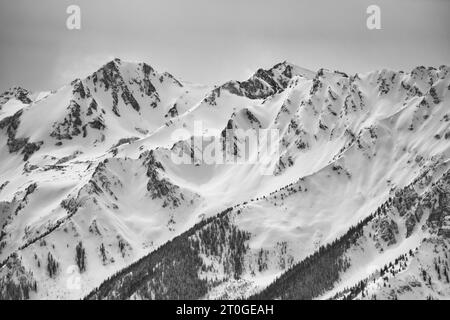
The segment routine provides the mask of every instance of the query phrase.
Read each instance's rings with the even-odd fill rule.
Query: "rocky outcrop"
[[[23,109],[21,109],[12,116],[4,118],[0,122],[0,130],[5,130],[8,138],[7,143],[8,149],[10,153],[15,153],[20,151],[23,156],[23,160],[26,161],[30,158],[33,153],[40,149],[44,141],[33,142],[29,142],[29,137],[20,138],[16,138],[16,134],[20,123],[20,119],[23,113]]]
[[[29,104],[32,103],[30,96],[31,93],[27,90],[23,88],[19,87],[13,87],[6,91],[0,95],[0,108],[1,110],[1,106],[7,102],[11,99],[15,99],[25,104]]]
[[[283,90],[288,86],[289,82],[295,75],[293,66],[286,62],[276,64],[273,68],[266,70],[262,69],[258,69],[256,73],[249,79],[243,82],[237,81],[231,81],[226,83],[219,88],[221,88],[239,96],[244,96],[251,99],[263,99],[268,97]]]
[[[171,183],[171,182],[161,176],[160,171],[164,172],[165,170],[161,163],[162,162],[157,161],[153,150],[140,155],[140,159],[144,160],[144,165],[146,166],[147,170],[146,174],[149,179],[147,185],[147,190],[152,199],[163,199],[163,207],[169,206],[174,208],[179,206],[184,197],[183,196],[180,191],[180,187]]]
[[[82,132],[82,127],[83,123],[81,117],[81,108],[79,104],[75,100],[71,100],[69,106],[67,107],[68,113],[62,122],[53,124],[53,130],[50,134],[50,136],[58,140],[62,140],[64,139],[69,140],[76,136],[80,135]]]

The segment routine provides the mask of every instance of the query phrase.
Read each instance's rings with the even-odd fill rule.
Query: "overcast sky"
[[[16,84],[32,90],[55,89],[77,77],[85,76],[113,57],[134,61],[145,61],[160,71],[168,71],[180,79],[207,84],[219,84],[230,79],[243,80],[260,67],[269,67],[275,63],[287,60],[300,66],[316,70],[321,67],[337,69],[351,73],[368,71],[385,67],[398,70],[409,70],[418,65],[437,66],[450,63],[450,0],[313,0],[117,0],[0,0],[0,92]],[[66,25],[66,9],[72,3],[81,7],[81,30],[67,30]],[[381,30],[367,30],[366,25],[366,9],[372,3],[381,7]]]

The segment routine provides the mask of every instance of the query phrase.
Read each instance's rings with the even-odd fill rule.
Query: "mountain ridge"
[[[197,295],[189,298],[245,298],[260,292],[281,275],[345,233],[354,225],[370,216],[377,208],[428,170],[433,177],[441,174],[449,155],[450,121],[448,110],[450,67],[415,68],[409,73],[385,70],[353,75],[322,69],[313,73],[284,61],[267,70],[259,69],[246,81],[231,81],[215,88],[194,86],[177,80],[167,73],[159,73],[144,63],[130,64],[115,58],[84,79],[77,79],[55,92],[42,96],[29,104],[11,98],[0,108],[0,141],[21,142],[12,151],[6,142],[0,143],[0,226],[0,262],[0,280],[8,290],[0,292],[0,297],[45,298],[120,297],[133,298],[188,298],[190,286],[195,286]],[[177,149],[191,157],[191,141],[204,139],[195,132],[195,120],[202,120],[205,129],[220,132],[231,128],[234,132],[235,159],[242,159],[246,153],[241,144],[245,139],[236,129],[274,129],[280,133],[280,153],[270,153],[265,175],[261,175],[262,163],[234,165],[203,164],[204,149],[193,164],[177,165],[171,161],[172,152]],[[143,266],[157,262],[161,268],[169,267],[174,258],[189,271],[188,275],[170,273],[186,286],[180,289],[160,277],[147,274]],[[388,259],[395,246],[389,243],[391,220],[403,229],[403,214],[401,218],[384,217],[376,232],[388,239],[382,251],[366,257],[355,255],[355,260]],[[147,282],[123,295],[119,276],[137,267]],[[350,276],[363,280],[372,274],[350,261],[351,274],[340,272],[328,295]],[[160,254],[187,244],[191,246],[186,258]],[[192,138],[186,140],[173,137],[177,129],[185,129]],[[81,288],[67,287],[71,275],[81,279]],[[375,295],[387,298],[394,296],[365,288],[365,297]],[[438,291],[415,292],[418,297],[441,296]],[[26,145],[41,142],[38,149]],[[400,237],[396,243],[413,239]],[[444,233],[437,237],[447,243]],[[408,225],[414,222],[408,212]],[[429,260],[421,260],[424,267]]]

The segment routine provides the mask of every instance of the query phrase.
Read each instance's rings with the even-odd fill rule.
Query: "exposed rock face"
[[[245,114],[253,127],[256,128],[262,128],[261,122],[260,121],[250,110],[246,109],[244,109]]]
[[[168,110],[167,114],[164,116],[167,118],[173,118],[178,116],[179,115],[178,111],[177,106],[175,103],[174,106]]]
[[[383,220],[380,225],[379,228],[380,236],[382,240],[386,242],[388,246],[396,243],[396,234],[398,234],[398,227],[396,223],[393,220],[389,221]]]
[[[16,134],[20,123],[20,118],[23,112],[22,108],[12,116],[4,118],[0,122],[0,130],[6,130],[8,138],[7,145],[10,153],[15,153],[21,150],[21,154],[23,154],[23,160],[27,161],[34,152],[40,149],[40,148],[44,141],[33,142],[29,142],[29,138],[16,138]]]
[[[33,101],[29,98],[31,93],[27,90],[23,88],[19,87],[15,87],[6,91],[0,95],[0,108],[1,110],[1,106],[11,99],[16,99],[25,104],[29,104]]]
[[[150,74],[155,71],[153,69],[153,68],[148,65],[144,63],[143,66],[144,79],[143,80],[144,85],[143,86],[143,92],[148,96],[150,96],[156,92],[156,90],[149,78]]]
[[[94,129],[100,130],[104,130],[106,127],[106,126],[103,119],[102,115],[100,115],[89,122],[89,126]]]
[[[268,70],[260,69],[249,79],[243,82],[235,81],[231,81],[226,83],[219,88],[221,88],[228,91],[233,94],[247,97],[251,99],[263,99],[281,91],[287,87],[290,80],[295,74],[293,72],[293,66],[285,62],[276,65],[272,68]]]
[[[415,216],[414,215],[410,215],[405,222],[405,224],[407,231],[406,235],[407,237],[411,236],[412,233],[417,223],[417,220]]]
[[[76,136],[80,135],[82,132],[82,126],[83,124],[81,118],[81,108],[79,104],[75,101],[71,99],[69,106],[67,107],[68,113],[66,117],[63,122],[54,124],[54,129],[51,133],[50,136],[58,140],[62,140],[65,139],[69,140]]]
[[[89,91],[86,92],[85,88],[82,81],[79,79],[73,80],[71,84],[73,88],[72,93],[75,96],[79,95],[77,96],[81,99],[85,99],[87,96],[91,96],[90,95]],[[87,87],[86,89],[88,90]]]
[[[105,91],[111,90],[111,95],[113,99],[112,109],[117,116],[121,116],[118,109],[118,99],[119,94],[125,104],[126,105],[130,105],[135,111],[139,111],[140,107],[138,103],[126,84],[121,74],[118,66],[122,63],[118,59],[111,61],[105,65],[98,71],[87,79],[92,79],[94,85],[99,81],[103,86]]]
[[[164,168],[160,162],[156,160],[153,150],[152,151],[141,154],[140,158],[144,161],[144,164],[147,168],[147,176],[149,179],[147,185],[147,190],[152,198],[153,199],[163,199],[163,207],[167,206],[176,207],[180,206],[180,202],[183,198],[182,194],[180,194],[180,187],[173,184],[166,179],[161,176],[160,172],[164,172]]]

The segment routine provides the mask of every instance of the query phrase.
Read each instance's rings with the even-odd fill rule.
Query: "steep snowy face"
[[[184,112],[202,99],[206,87],[184,85],[168,73],[159,73],[145,63],[126,63],[116,59],[103,66],[85,79],[76,79],[68,85],[32,103],[23,89],[16,89],[4,95],[3,100],[18,97],[22,103],[27,103],[24,108],[15,107],[14,113],[10,112],[2,119],[2,125],[8,132],[9,152],[14,154],[20,150],[25,161],[37,151],[36,158],[49,153],[54,154],[95,153],[98,157],[110,149],[124,143],[144,137],[180,113]],[[5,104],[2,109],[2,113],[8,111]]]
[[[314,298],[343,299],[406,299],[444,298],[448,297],[450,285],[445,275],[448,271],[448,257],[446,252],[449,240],[448,235],[448,204],[447,206],[449,167],[447,162],[428,167],[410,184],[393,192],[390,197],[368,216],[353,226],[340,237],[324,246],[294,266],[261,292],[252,297],[257,298],[310,299]]]
[[[320,70],[311,78],[293,77],[283,91],[256,101],[251,98],[241,103],[233,103],[233,111],[224,112],[226,99],[234,99],[224,91],[192,113],[211,107],[223,116],[218,128],[235,130],[253,128],[278,129],[280,133],[280,156],[276,161],[272,176],[257,175],[259,164],[243,165],[225,169],[224,166],[205,166],[198,155],[194,155],[198,175],[187,177],[181,173],[193,186],[208,183],[208,196],[213,197],[212,190],[220,190],[220,200],[231,206],[237,198],[243,202],[206,222],[196,226],[156,252],[152,253],[138,264],[125,269],[110,281],[106,282],[89,296],[95,298],[228,298],[245,297],[260,290],[290,267],[310,265],[308,277],[303,270],[299,272],[298,286],[308,292],[278,292],[274,295],[263,293],[263,297],[308,298],[332,297],[343,288],[355,285],[415,245],[419,246],[422,239],[417,232],[425,220],[415,216],[409,205],[400,222],[388,216],[374,216],[392,204],[387,199],[396,197],[426,173],[439,177],[449,157],[449,125],[448,121],[449,67],[434,68],[417,68],[410,73],[383,71],[349,77],[345,74]],[[359,249],[365,253],[352,259],[348,250],[360,235],[360,229],[370,222],[375,243]],[[336,262],[331,278],[324,283],[318,281],[320,265],[313,265],[308,258],[312,253],[317,261]],[[160,260],[168,282],[156,274],[140,285],[132,282]],[[171,287],[164,293],[151,285],[158,284],[165,288],[172,283],[194,283],[198,291],[179,296],[176,287]],[[186,241],[190,242],[191,258],[180,261],[178,256],[171,256],[164,262],[157,257],[179,250]],[[178,261],[182,265],[188,265],[198,277],[179,276],[176,270]],[[182,144],[176,143],[174,149],[186,147],[186,154],[193,154],[192,145],[186,139]],[[323,255],[324,249],[338,239],[339,246],[332,246],[331,256]],[[240,158],[239,137],[236,133],[234,155]],[[313,289],[304,284],[313,279],[317,279],[317,287]],[[209,234],[221,234],[219,230],[224,230],[218,241],[212,240]],[[189,128],[187,117],[181,121]],[[401,199],[393,201],[400,208]],[[416,292],[417,297],[423,297],[422,292]],[[232,95],[241,97],[239,92]],[[393,241],[398,232],[399,238]]]
[[[182,82],[167,73],[159,73],[145,63],[130,63],[115,59],[84,79],[78,79],[55,92],[31,96],[30,101],[11,98],[0,108],[0,243],[1,279],[11,292],[1,291],[1,297],[41,298],[50,297],[78,298],[88,295],[97,298],[226,298],[247,297],[257,293],[272,298],[361,297],[361,291],[342,292],[369,277],[386,263],[415,248],[427,255],[430,247],[423,240],[423,230],[430,230],[425,205],[420,215],[415,208],[438,190],[431,183],[445,180],[450,148],[450,67],[416,68],[409,73],[384,70],[351,76],[322,69],[314,72],[283,62],[267,70],[260,69],[245,82],[231,81],[214,88]],[[306,278],[304,265],[322,267],[322,261],[338,261],[331,276],[306,293],[297,291],[300,285],[282,293],[285,283],[268,285],[292,266],[291,272],[279,280],[295,278],[299,285],[313,279],[313,270]],[[278,148],[265,152],[263,162],[261,146],[247,147],[245,132],[277,132]],[[218,149],[235,161],[231,163],[208,161],[213,143]],[[414,204],[403,207],[404,196],[414,189]],[[185,154],[186,163],[174,163],[173,154]],[[436,212],[445,212],[445,201],[435,202]],[[392,293],[375,293],[380,287],[373,287],[369,293],[390,298]],[[422,290],[414,293],[419,297],[433,292]],[[441,239],[447,233],[438,231],[435,236]],[[75,276],[79,285],[68,285]],[[445,230],[446,217],[439,219]],[[152,277],[145,273],[154,269]]]

